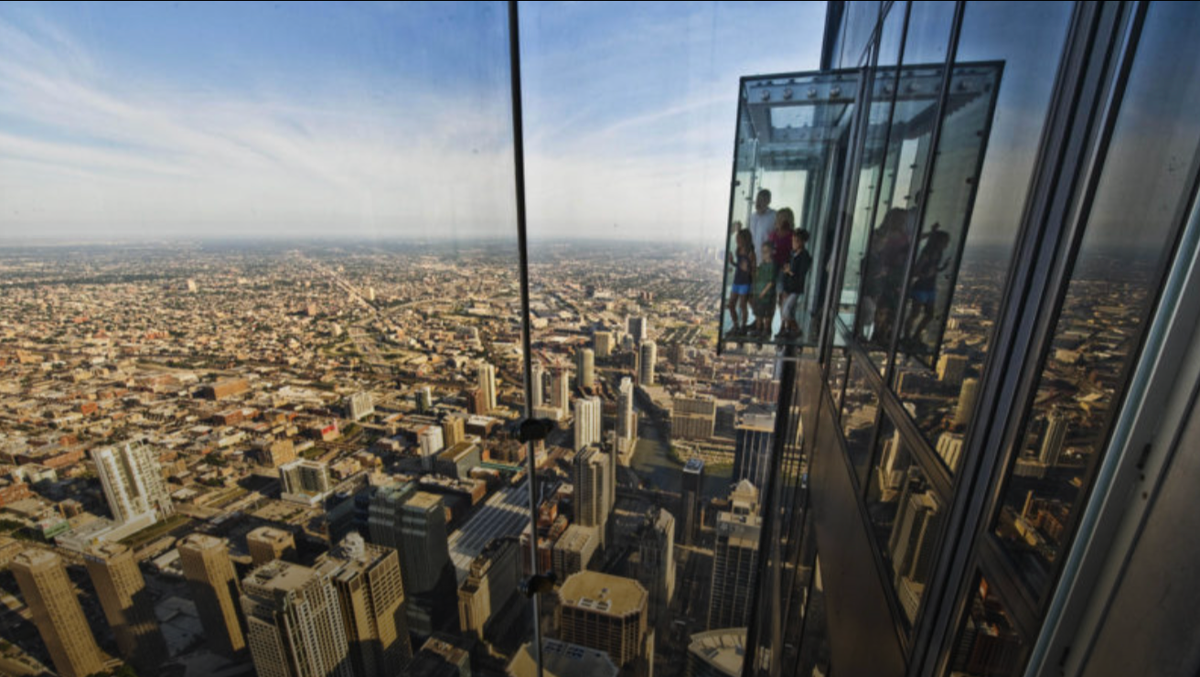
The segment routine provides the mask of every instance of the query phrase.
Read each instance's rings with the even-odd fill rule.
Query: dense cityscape
[[[597,660],[614,674],[681,674],[684,655],[727,671],[739,664],[758,544],[759,501],[778,385],[771,360],[715,355],[720,257],[712,249],[548,244],[534,251],[533,280],[534,416],[556,422],[548,438],[535,445],[540,500],[531,537],[525,448],[512,433],[525,407],[515,249],[510,242],[463,248],[421,245],[151,245],[9,249],[2,256],[0,440],[4,623],[10,629],[0,668],[33,675],[46,665],[68,676],[133,668],[139,675],[165,669],[269,673],[282,654],[301,652],[325,674],[431,674],[530,674],[531,614],[518,585],[530,571],[530,538],[536,538],[540,569],[556,575],[556,595],[543,595],[543,634],[561,639],[560,656],[547,648],[547,668],[569,672],[575,660]],[[327,626],[320,640],[288,635],[290,613]],[[597,638],[591,616],[638,630]]]

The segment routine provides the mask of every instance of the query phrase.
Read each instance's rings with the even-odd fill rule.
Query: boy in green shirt
[[[755,312],[755,331],[761,336],[769,337],[774,315],[776,296],[775,284],[777,273],[777,268],[774,262],[774,251],[772,246],[769,242],[762,245],[762,257],[755,273],[753,288],[753,305]]]

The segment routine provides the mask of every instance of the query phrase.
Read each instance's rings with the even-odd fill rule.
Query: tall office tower
[[[195,603],[207,638],[215,652],[230,658],[237,656],[245,650],[246,643],[239,614],[240,589],[226,540],[203,534],[191,534],[184,539],[178,548],[181,564],[185,577],[188,581],[192,599]]]
[[[545,372],[544,368],[540,362],[534,362],[531,371],[531,385],[532,391],[530,400],[530,411],[534,407],[541,406],[544,402],[544,390]]]
[[[293,558],[296,553],[295,539],[291,532],[268,525],[256,528],[247,534],[247,546],[251,556],[253,565],[256,567],[278,559]]]
[[[581,347],[577,349],[576,362],[576,370],[579,387],[583,389],[591,389],[595,387],[594,366],[595,352],[589,348]]]
[[[113,519],[119,522],[126,522],[138,516],[153,512],[160,519],[173,514],[173,506],[156,456],[150,448],[138,441],[130,441],[121,446],[93,450],[92,455]]]
[[[465,426],[464,419],[460,416],[447,416],[442,422],[443,441],[446,446],[452,446],[464,440],[465,438]]]
[[[105,658],[99,649],[59,557],[50,551],[30,549],[18,554],[12,561],[10,566],[25,601],[32,613],[33,620],[49,652],[57,672],[64,677],[84,677],[103,671]]]
[[[519,540],[513,536],[491,540],[472,561],[467,576],[458,593],[460,628],[464,633],[473,634],[481,640],[493,640],[492,621],[498,621],[496,636],[504,633],[509,614],[521,612],[514,603],[518,593],[522,574],[522,560]]]
[[[1054,409],[1047,418],[1046,429],[1039,456],[1039,461],[1047,466],[1056,466],[1060,459],[1064,448],[1068,425],[1066,417],[1061,410]]]
[[[412,655],[405,609],[405,596],[398,554],[395,550],[366,543],[359,534],[351,533],[334,548],[317,560],[315,569],[331,581],[337,593],[349,647],[354,674],[358,677],[369,677],[375,675],[398,675]]]
[[[689,459],[686,463],[682,472],[682,518],[679,522],[680,528],[680,542],[686,545],[691,545],[697,541],[697,531],[703,522],[702,509],[702,489],[704,473],[704,460],[697,456]]]
[[[718,513],[708,623],[708,629],[743,627],[748,625],[755,579],[761,524],[758,502],[759,492],[747,479],[741,479],[730,494],[731,510]]]
[[[638,540],[638,554],[635,578],[647,589],[649,597],[648,606],[650,623],[657,624],[667,619],[667,612],[674,595],[676,574],[674,551],[676,521],[671,513],[661,508],[657,508],[652,520],[644,527]]]
[[[742,422],[735,427],[736,441],[732,481],[747,479],[761,491],[765,489],[772,451],[775,420],[774,414],[748,414],[744,415]]]
[[[606,331],[596,331],[593,336],[593,340],[595,356],[603,359],[611,356],[613,348],[614,340],[612,332]]]
[[[445,446],[443,439],[443,432],[440,427],[431,425],[421,429],[418,434],[422,466],[427,471],[432,471],[437,454],[441,452]]]
[[[477,376],[479,389],[482,393],[482,397],[485,408],[489,412],[497,408],[497,392],[495,374],[495,369],[493,365],[483,362],[478,367]]]
[[[256,672],[259,677],[354,677],[349,659],[349,648],[337,593],[329,577],[307,567],[276,560],[257,569],[243,580],[241,603],[247,626],[247,638]]]
[[[575,406],[575,419],[574,424],[575,450],[579,451],[588,445],[597,444],[601,441],[601,402],[598,396],[576,399]]]
[[[693,396],[674,397],[671,415],[671,438],[676,439],[688,439],[707,440],[713,436],[715,429],[716,401],[710,396]]]
[[[655,370],[657,358],[657,347],[655,342],[651,340],[646,340],[641,345],[639,354],[640,358],[638,373],[639,380],[639,384],[643,386],[648,386],[655,385]]]
[[[401,569],[408,598],[407,610],[409,629],[419,635],[426,636],[437,630],[458,625],[455,603],[457,584],[455,571],[449,556],[444,502],[439,495],[417,491],[410,495],[400,508],[401,516],[398,549],[401,556]]]
[[[880,503],[889,503],[895,500],[902,487],[909,461],[907,454],[903,449],[900,434],[896,430],[883,444],[880,454],[880,460],[876,468],[875,479]]]
[[[432,408],[433,403],[432,394],[432,389],[428,386],[421,386],[415,391],[417,408],[420,413],[424,413],[429,412]]]
[[[298,460],[284,465],[279,468],[283,494],[305,497],[318,497],[330,492],[331,484],[327,464],[315,461],[303,460]]]
[[[93,546],[85,554],[85,564],[108,622],[113,631],[121,656],[142,674],[150,674],[168,660],[169,654],[155,615],[153,602],[132,550],[116,542]]]
[[[894,575],[893,582],[901,605],[910,623],[915,621],[921,597],[936,553],[935,549],[943,514],[941,506],[935,494],[927,489],[927,484],[921,476],[919,468],[910,466],[901,495],[888,544]]]
[[[634,341],[639,345],[646,339],[648,332],[648,323],[646,317],[639,317],[631,316],[627,318],[627,333],[632,336]]]
[[[574,461],[573,472],[575,523],[584,526],[595,526],[599,529],[601,547],[605,542],[605,533],[608,516],[612,508],[609,483],[611,476],[610,467],[611,457],[593,445],[576,454]]]
[[[652,657],[647,654],[647,592],[636,580],[590,571],[585,571],[571,575],[562,585],[558,592],[559,605],[557,611],[560,640],[606,652],[615,664],[628,674],[643,674],[645,670],[639,670],[639,663],[644,664]]]
[[[569,371],[564,367],[559,366],[552,369],[552,375],[550,397],[550,406],[561,410],[565,416],[568,412],[570,402],[569,398],[570,394],[569,375]]]
[[[634,388],[631,379],[624,377],[619,387],[617,417],[616,425],[618,445],[624,452],[624,445],[630,444],[636,435],[636,421],[633,408]]]
[[[414,482],[393,482],[376,488],[370,499],[368,510],[368,534],[370,542],[400,551],[402,544],[403,506],[418,487]],[[406,589],[411,595],[411,587],[406,582]],[[403,572],[404,564],[402,555],[401,567]]]
[[[945,353],[940,356],[936,371],[939,381],[953,385],[957,385],[961,384],[964,378],[969,361],[967,357],[963,355],[949,354]]]
[[[351,420],[357,421],[374,413],[374,397],[369,391],[362,391],[347,397],[345,406],[348,416]]]
[[[955,411],[953,422],[956,427],[965,427],[969,421],[972,414],[977,396],[979,381],[974,378],[968,378],[962,381],[958,405]]]

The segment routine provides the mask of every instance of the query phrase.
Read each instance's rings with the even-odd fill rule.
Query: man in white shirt
[[[749,219],[749,226],[752,236],[756,253],[760,251],[763,245],[768,239],[775,226],[776,212],[769,206],[772,198],[770,190],[762,189],[756,194],[755,209]]]

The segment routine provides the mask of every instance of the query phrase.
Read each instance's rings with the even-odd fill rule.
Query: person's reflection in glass
[[[752,285],[756,266],[754,248],[750,231],[745,228],[737,232],[737,245],[735,267],[729,303],[729,308],[732,321],[732,332],[743,334],[749,329],[749,315],[748,304],[752,289]]]
[[[950,242],[949,234],[940,230],[940,223],[935,223],[924,237],[927,241],[914,263],[909,298],[911,302],[906,330],[903,339],[904,348],[911,352],[925,352],[926,348],[923,338],[924,332],[930,321],[934,319],[934,311],[937,292],[936,287],[937,275],[950,266],[950,260],[941,260]]]
[[[863,309],[871,319],[870,331],[864,326],[863,339],[885,346],[892,332],[894,316],[898,309],[899,296],[909,242],[908,226],[909,210],[902,208],[893,208],[887,212],[881,224],[873,234],[868,259],[870,276],[865,286]]]

